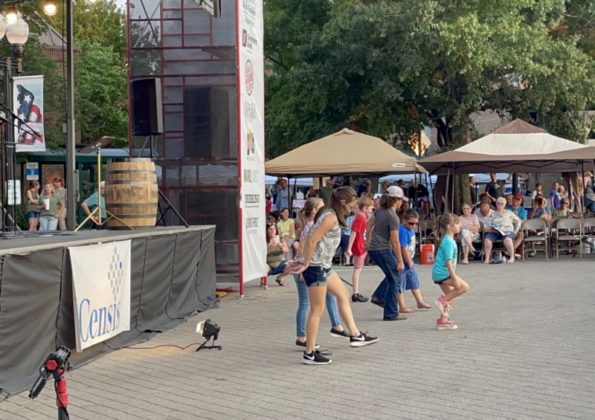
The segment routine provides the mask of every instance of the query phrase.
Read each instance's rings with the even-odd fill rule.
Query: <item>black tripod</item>
[[[223,347],[220,345],[215,345],[215,342],[217,338],[217,334],[213,336],[205,339],[205,341],[194,351],[198,352],[202,349],[213,349],[222,350]],[[212,337],[213,341],[211,345],[207,345],[210,341]]]
[[[158,192],[159,196],[158,205],[159,216],[157,220],[156,225],[161,226],[167,226],[167,221],[165,217],[169,211],[172,211],[179,220],[185,227],[189,227],[188,223],[179,212],[176,208],[164,194],[158,184]],[[138,157],[142,157],[141,155],[145,148],[148,142],[149,146],[149,156],[151,161],[155,161],[153,154],[153,135],[149,135],[146,137]]]

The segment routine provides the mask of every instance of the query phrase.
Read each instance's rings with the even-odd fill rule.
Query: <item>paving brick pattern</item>
[[[184,350],[173,347],[118,350],[68,374],[71,419],[277,419],[298,418],[459,419],[595,419],[595,262],[592,258],[581,261],[568,258],[555,263],[538,260],[497,266],[474,263],[459,268],[459,274],[471,284],[471,292],[456,302],[451,314],[460,326],[457,331],[438,331],[433,328],[438,310],[416,311],[404,322],[381,322],[381,309],[369,303],[353,304],[359,327],[381,337],[379,344],[359,349],[349,348],[347,340],[330,337],[326,314],[322,326],[318,344],[332,352],[333,364],[325,366],[302,366],[301,351],[294,345],[296,296],[294,284],[263,290],[256,286],[248,287],[245,299],[233,295],[223,298],[220,306],[136,347],[152,347],[168,343],[184,347],[199,340],[194,331],[197,320],[211,318],[222,327],[219,342],[225,349],[195,352],[196,344]],[[52,383],[48,384],[38,399],[29,401],[25,392],[0,403],[0,419],[56,419]],[[422,291],[429,303],[438,295],[438,288],[430,282],[430,266],[421,266]],[[368,296],[382,276],[376,267],[366,267],[362,280],[362,291]],[[347,279],[352,271],[346,267],[336,268]]]

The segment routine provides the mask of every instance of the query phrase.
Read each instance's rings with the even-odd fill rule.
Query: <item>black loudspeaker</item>
[[[184,129],[185,157],[204,158],[231,158],[237,155],[236,150],[232,148],[230,137],[230,121],[229,94],[227,90],[223,88],[201,87],[192,87],[184,89]]]
[[[147,78],[145,79],[138,79],[130,81],[131,109],[132,133],[135,136],[144,136],[157,135],[163,133],[162,95],[161,94],[161,80],[158,78]]]

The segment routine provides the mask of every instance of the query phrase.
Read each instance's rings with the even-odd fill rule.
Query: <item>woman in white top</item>
[[[304,241],[303,260],[290,264],[291,272],[295,274],[303,273],[303,277],[308,289],[310,308],[306,328],[306,350],[303,355],[303,364],[328,364],[332,361],[315,350],[320,320],[324,308],[327,291],[334,295],[337,300],[341,317],[350,333],[350,347],[357,347],[364,346],[378,342],[378,338],[369,336],[361,332],[356,325],[350,305],[349,300],[350,293],[339,277],[332,269],[332,261],[341,238],[341,226],[345,226],[345,217],[357,203],[356,192],[350,187],[342,187],[333,191],[328,205],[317,213],[314,225],[308,238]]]
[[[468,259],[470,251],[476,252],[473,246],[473,242],[478,240],[480,237],[480,229],[481,227],[479,217],[471,213],[472,207],[467,202],[462,206],[463,215],[459,217],[460,232],[461,238],[461,242],[463,253],[463,259],[462,264],[468,264],[469,260]]]

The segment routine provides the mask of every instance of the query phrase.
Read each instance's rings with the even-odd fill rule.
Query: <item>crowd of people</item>
[[[59,177],[55,177],[49,181],[45,182],[42,190],[39,182],[35,180],[29,181],[27,189],[25,193],[25,217],[27,221],[29,231],[46,231],[67,230],[66,222],[67,202],[67,191],[64,185],[63,179]],[[80,203],[81,209],[89,217],[101,201],[101,223],[107,219],[106,202],[104,197],[105,191],[105,182],[102,181],[99,185],[99,191],[96,191]],[[100,222],[99,214],[94,214],[92,227],[98,229],[103,228]],[[100,193],[102,198],[99,198]]]
[[[285,286],[285,277],[293,275],[299,300],[296,315],[296,345],[305,348],[302,358],[304,364],[327,364],[332,362],[319,348],[317,341],[321,317],[325,306],[330,318],[330,334],[334,337],[348,339],[350,347],[361,347],[376,343],[380,339],[359,331],[350,305],[370,300],[359,291],[359,277],[367,260],[379,266],[384,274],[371,298],[372,303],[382,307],[384,321],[400,321],[408,318],[403,314],[414,312],[405,302],[405,291],[410,290],[418,310],[430,309],[430,305],[424,301],[420,288],[420,282],[414,262],[417,226],[421,217],[417,209],[409,208],[409,203],[419,197],[420,210],[426,192],[413,183],[407,191],[397,185],[383,185],[383,194],[373,194],[368,184],[363,181],[359,196],[354,189],[348,186],[335,187],[330,180],[319,192],[318,196],[307,197],[295,220],[291,218],[287,206],[267,214],[267,261],[270,276],[276,276],[278,286]],[[438,300],[440,315],[436,323],[437,329],[456,329],[456,325],[449,317],[452,300],[469,289],[465,282],[454,274],[455,263],[442,250],[439,255],[444,254],[441,264],[452,264],[448,276],[435,279],[444,293]],[[332,267],[338,253],[353,266],[351,293]],[[284,194],[288,184],[279,182],[274,204],[285,204],[284,198],[278,199],[278,193]]]
[[[25,196],[26,196],[25,204],[26,208],[25,218],[27,219],[29,231],[43,231],[66,230],[66,190],[62,179],[57,177],[44,184],[43,191],[39,191],[41,187],[39,181],[29,181]]]
[[[384,321],[407,320],[406,314],[431,307],[423,298],[415,264],[416,236],[421,221],[431,220],[435,227],[434,234],[438,242],[432,273],[432,281],[440,287],[441,294],[435,302],[440,313],[436,323],[436,329],[449,330],[458,328],[450,316],[454,300],[469,290],[469,285],[455,271],[460,247],[462,251],[461,264],[468,264],[471,256],[481,255],[484,263],[504,262],[491,257],[495,242],[502,242],[509,264],[521,256],[517,251],[523,240],[523,223],[530,218],[539,218],[547,222],[553,217],[569,217],[575,211],[565,185],[555,181],[547,194],[539,183],[531,194],[506,194],[502,185],[493,173],[483,192],[479,191],[472,176],[468,181],[472,187],[471,202],[462,205],[460,216],[451,213],[435,216],[427,188],[414,180],[408,187],[400,180],[394,186],[385,181],[380,187],[381,193],[374,193],[370,180],[363,180],[356,190],[348,186],[336,186],[330,178],[318,192],[312,188],[306,194],[303,209],[299,211],[296,219],[290,218],[288,182],[280,179],[268,196],[273,204],[268,207],[267,240],[267,261],[270,275],[277,275],[276,282],[283,287],[287,276],[293,276],[298,292],[298,307],[296,315],[296,345],[304,347],[303,362],[307,364],[326,364],[332,361],[319,351],[316,342],[322,313],[326,305],[331,323],[331,336],[348,339],[351,346],[363,346],[377,342],[378,338],[361,333],[355,323],[350,305],[368,301],[382,308]],[[378,265],[383,275],[370,299],[360,292],[360,274],[367,263]],[[351,296],[343,281],[332,269],[333,263],[338,261],[354,267],[351,279]],[[593,176],[588,173],[580,180],[585,187],[585,211],[594,211]],[[407,305],[405,293],[411,291],[415,306]],[[530,209],[523,206],[530,198]],[[279,211],[273,211],[279,205]]]

